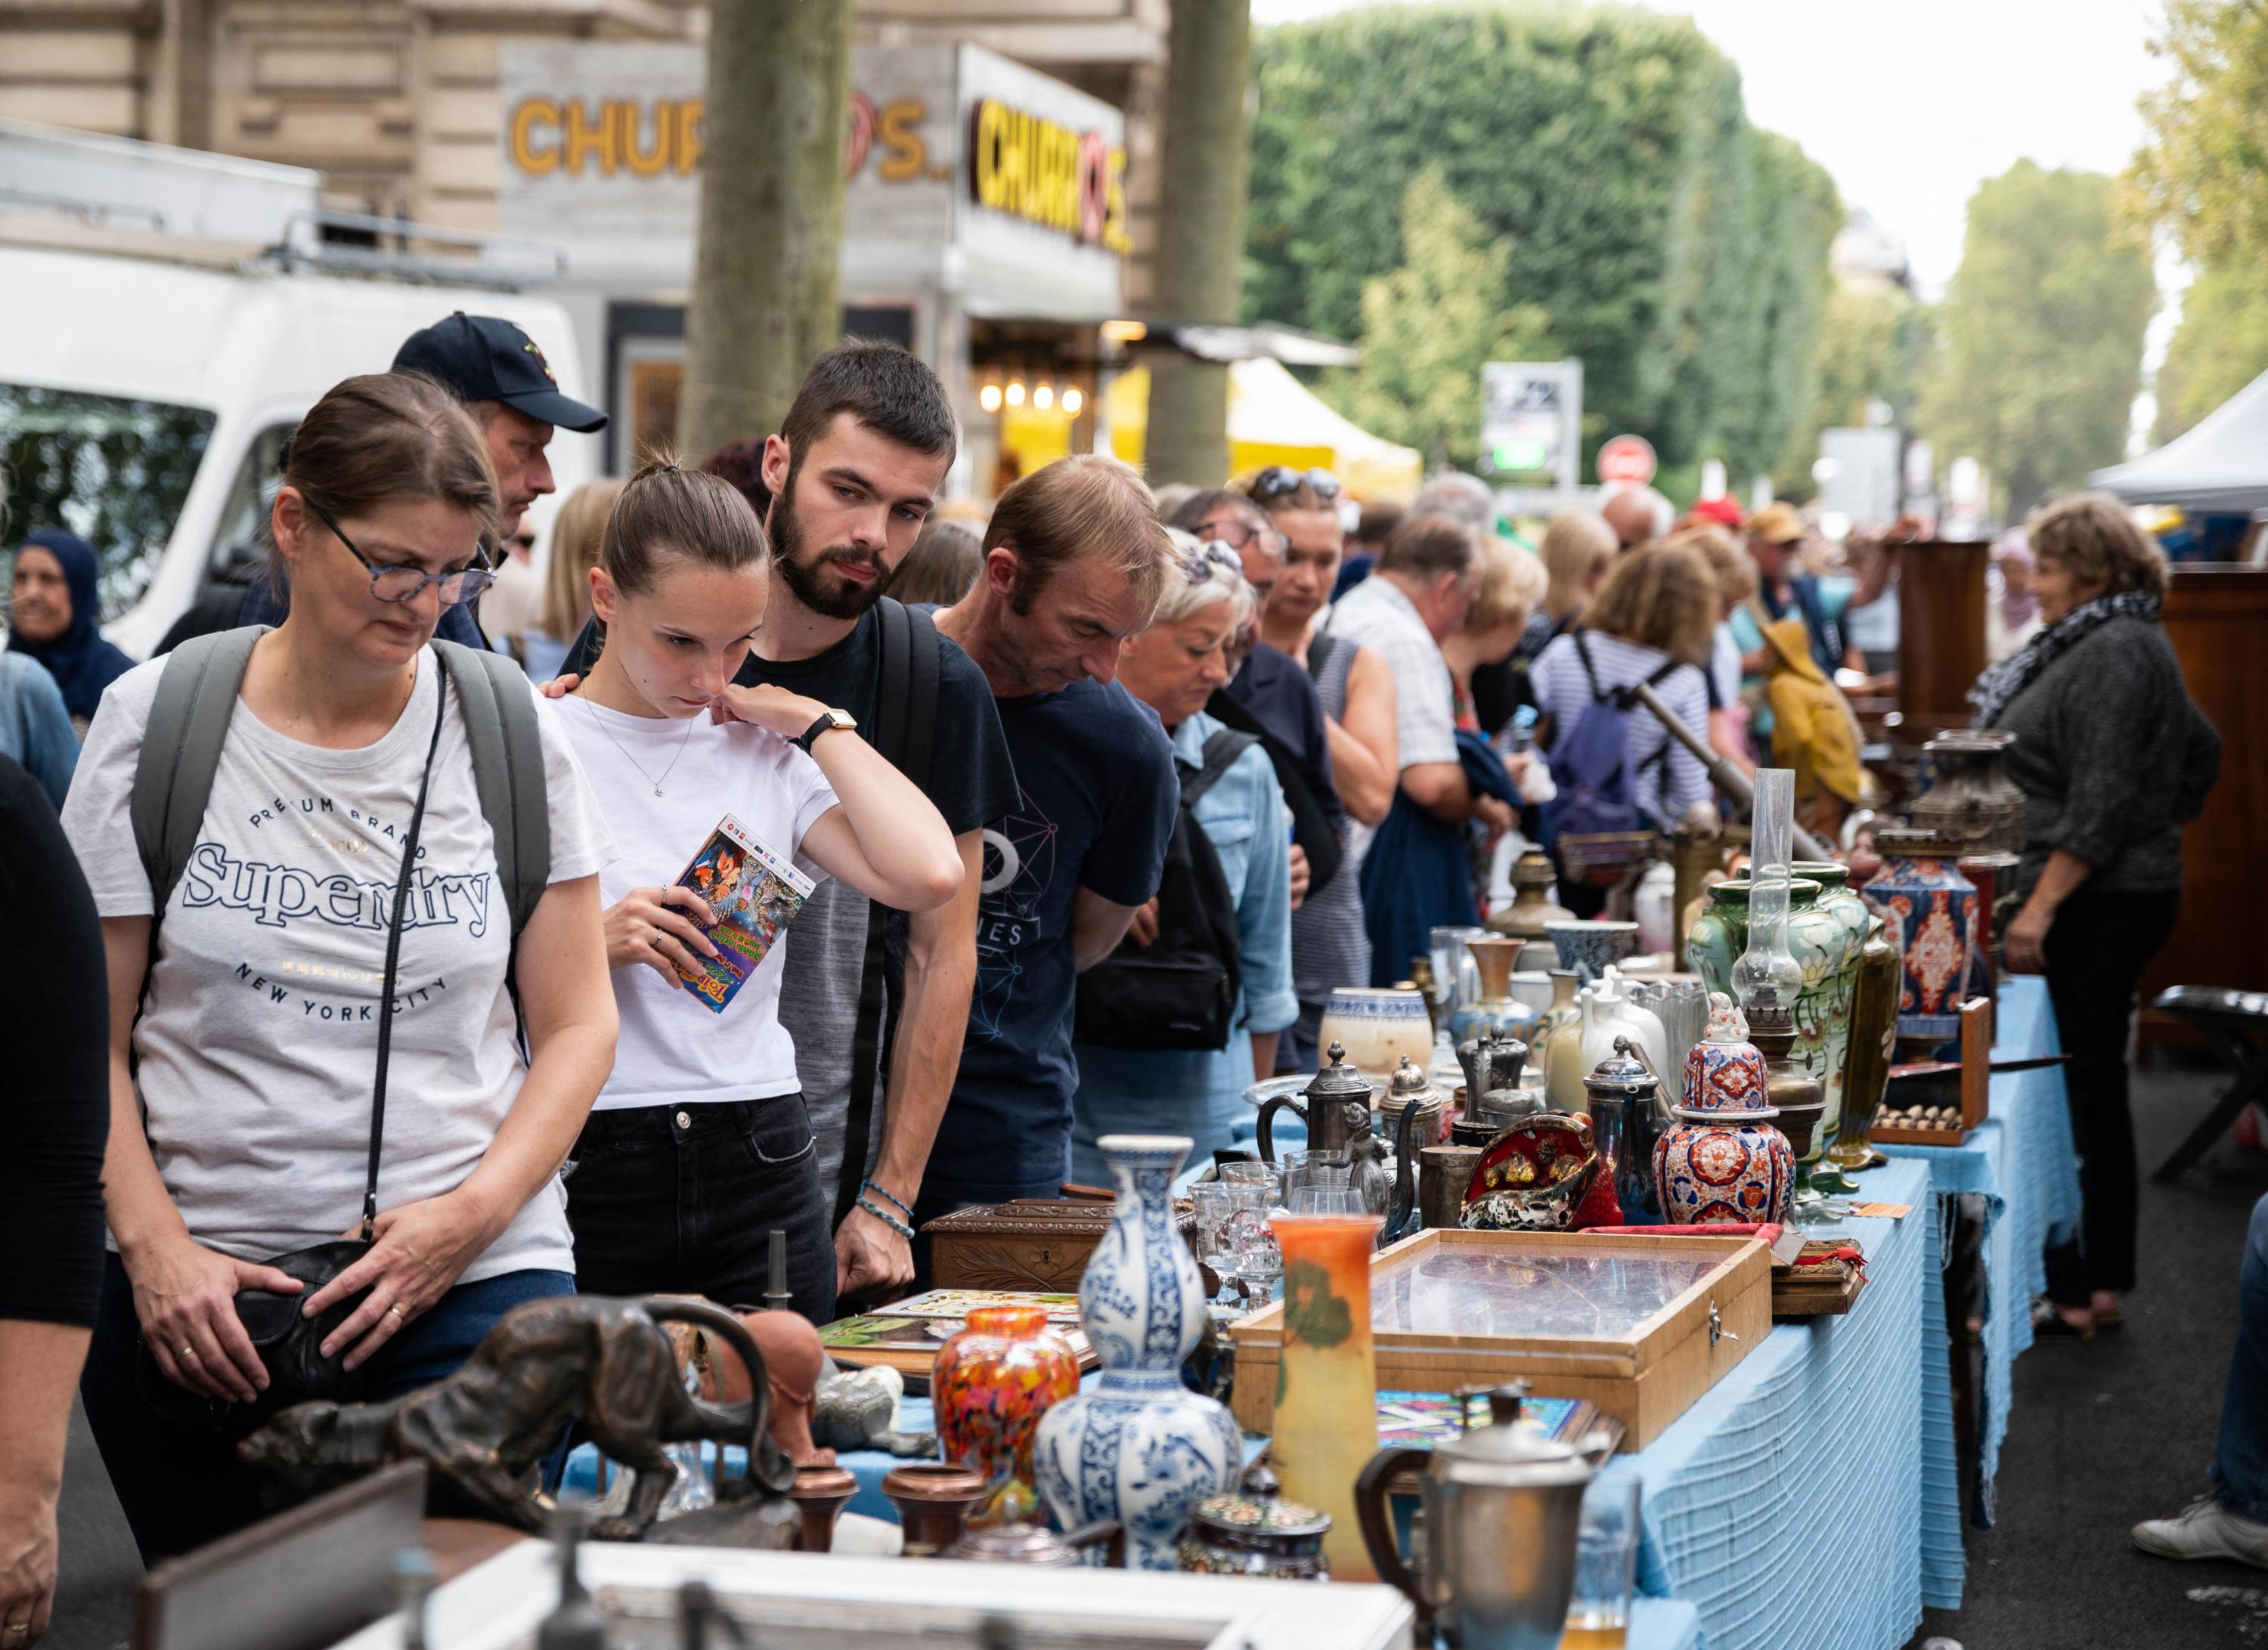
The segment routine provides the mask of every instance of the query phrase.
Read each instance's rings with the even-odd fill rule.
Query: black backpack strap
[[[157,928],[195,846],[248,659],[264,626],[252,626],[191,637],[167,655],[139,751],[130,796],[129,814],[136,845],[152,894],[152,956]]]
[[[1260,734],[1224,727],[1210,736],[1203,748],[1201,766],[1196,774],[1184,777],[1181,782],[1181,805],[1193,810],[1198,801],[1215,785],[1246,750],[1261,742]]]
[[[1602,703],[1607,696],[1601,688],[1594,667],[1587,648],[1587,631],[1581,629],[1572,631],[1575,651],[1586,678],[1592,703]]]
[[[540,732],[532,695],[520,667],[506,654],[479,651],[437,637],[432,644],[444,670],[459,694],[480,806],[493,837],[497,876],[516,941],[548,888],[551,858],[547,778]]]
[[[879,752],[919,784],[926,779],[935,713],[937,636],[930,617],[886,596],[878,602],[880,668],[875,717],[865,733]],[[865,1172],[881,1050],[890,908],[871,901],[850,1057],[850,1084],[834,1220],[838,1226],[856,1207]],[[917,654],[926,654],[927,675],[917,672]],[[917,695],[913,685],[918,681],[928,690]]]

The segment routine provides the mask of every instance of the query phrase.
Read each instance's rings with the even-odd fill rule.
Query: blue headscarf
[[[11,630],[11,649],[41,662],[55,679],[69,712],[76,718],[92,718],[108,683],[133,667],[136,661],[99,634],[99,558],[86,541],[63,529],[48,529],[31,534],[21,548],[43,548],[61,564],[72,608],[70,622],[63,635],[43,645],[33,644]]]

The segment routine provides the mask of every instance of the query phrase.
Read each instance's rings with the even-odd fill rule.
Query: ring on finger
[[[397,1304],[390,1306],[387,1310],[387,1315],[394,1318],[398,1322],[406,1322],[406,1315],[401,1307]]]
[[[197,1355],[193,1345],[185,1344],[179,1352],[179,1359],[185,1362],[196,1360]]]

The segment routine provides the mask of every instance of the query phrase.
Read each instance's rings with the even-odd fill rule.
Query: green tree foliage
[[[1432,463],[1474,464],[1481,416],[1480,366],[1488,361],[1549,358],[1545,319],[1535,306],[1506,306],[1513,247],[1490,237],[1476,218],[1449,194],[1438,169],[1428,169],[1413,179],[1404,194],[1401,225],[1405,263],[1364,284],[1361,333],[1368,346],[1359,368],[1326,375],[1320,392],[1349,417],[1380,436],[1420,450]]]
[[[2152,49],[2172,64],[2167,86],[2142,100],[2148,136],[2130,174],[2151,217],[2175,228],[2188,255],[2201,261],[2231,264],[2239,257],[2268,258],[2268,8],[2257,0],[2166,0],[2164,32]]]
[[[1554,350],[1583,358],[1589,438],[1627,429],[1648,435],[1668,466],[1720,453],[1739,474],[1776,463],[1810,401],[1810,376],[1827,287],[1826,251],[1842,216],[1829,180],[1792,144],[1747,125],[1735,70],[1687,19],[1633,11],[1498,4],[1374,8],[1275,28],[1260,36],[1244,312],[1393,348],[1363,330],[1369,284],[1414,260],[1402,233],[1406,191],[1430,167],[1489,239],[1512,247],[1498,313],[1532,304],[1547,318]]]
[[[1775,480],[1781,497],[1808,497],[1814,488],[1809,468],[1817,453],[1819,432],[1826,428],[1866,426],[1873,402],[1888,405],[1894,425],[1910,426],[1916,399],[1929,313],[1904,289],[1892,284],[1837,284],[1828,295],[1815,361],[1816,387],[1808,412],[1799,424]]]
[[[2250,260],[2209,265],[2198,274],[2183,297],[2181,316],[2155,380],[2157,415],[2152,438],[2161,444],[2185,431],[2268,368],[2268,274]]]
[[[2049,172],[2025,159],[1980,187],[1970,203],[1962,259],[1944,305],[1941,343],[1927,372],[1918,424],[1942,456],[1974,454],[1994,479],[1997,503],[2013,518],[2052,492],[2080,484],[2089,470],[2122,456],[2132,400],[2139,388],[2143,335],[2156,299],[2147,247],[2116,221],[2112,180],[2100,174],[2063,169]]]

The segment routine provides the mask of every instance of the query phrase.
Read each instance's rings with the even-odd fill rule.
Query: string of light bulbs
[[[1058,387],[1046,379],[1028,387],[1020,378],[1012,378],[1005,383],[988,381],[980,387],[977,399],[981,409],[987,413],[998,413],[1003,408],[1016,409],[1029,404],[1035,410],[1048,411],[1059,405],[1064,415],[1076,417],[1086,405],[1086,396],[1077,386]]]

